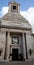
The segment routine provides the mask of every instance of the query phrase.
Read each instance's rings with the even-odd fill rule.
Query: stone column
[[[10,32],[8,32],[7,41],[7,61],[9,61],[9,60],[10,48],[11,41]]]
[[[23,51],[23,56],[26,60],[26,53],[25,46],[25,42],[24,33],[22,33],[22,43],[23,49],[22,47]]]
[[[1,40],[2,40],[2,46],[0,46],[1,50],[2,50],[1,57],[0,61],[4,61],[4,58],[5,50],[6,38],[6,32],[4,30],[2,33],[1,31],[1,36],[0,36],[2,39],[0,39]],[[1,44],[1,43],[0,42],[0,44]]]

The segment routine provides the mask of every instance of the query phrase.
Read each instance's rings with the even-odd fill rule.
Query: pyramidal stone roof
[[[10,14],[8,13],[1,18],[2,24],[3,25],[7,26],[14,27],[22,28],[31,29],[31,25],[29,23],[23,16],[16,14]]]

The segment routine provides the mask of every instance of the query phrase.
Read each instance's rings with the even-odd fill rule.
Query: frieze
[[[13,26],[14,26],[18,27],[16,26],[21,27],[31,28],[31,26],[29,26],[27,22],[25,25],[25,23],[13,21],[4,21],[3,19],[2,25]]]

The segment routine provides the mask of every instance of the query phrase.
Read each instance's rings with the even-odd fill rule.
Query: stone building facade
[[[24,59],[25,61],[28,60],[26,61],[34,60],[34,34],[32,32],[32,28],[28,21],[22,16],[20,14],[20,4],[15,2],[9,2],[8,5],[9,9],[7,14],[3,16],[0,20],[0,61],[7,61],[7,62],[15,60],[19,60],[20,56],[18,55],[21,55],[23,57],[22,60]]]

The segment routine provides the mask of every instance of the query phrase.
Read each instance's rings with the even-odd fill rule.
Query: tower
[[[20,4],[19,4],[14,1],[13,2],[9,2],[8,6],[9,4],[9,8],[8,12],[14,14],[20,14]]]

